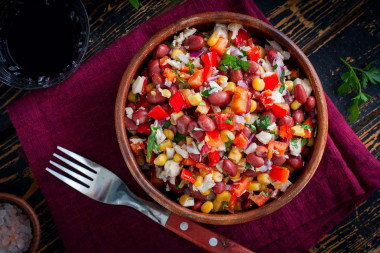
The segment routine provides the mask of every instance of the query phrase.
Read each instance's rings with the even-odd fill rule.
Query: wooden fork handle
[[[196,223],[175,214],[171,213],[166,223],[165,227],[169,229],[175,233],[191,242],[200,247],[210,252],[225,252],[252,253],[254,252],[233,241],[219,234],[207,229],[200,225]]]

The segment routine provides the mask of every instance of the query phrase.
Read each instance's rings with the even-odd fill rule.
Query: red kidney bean
[[[159,74],[155,73],[153,74],[152,74],[151,78],[153,83],[157,85],[161,85],[160,86],[164,84],[165,80],[164,77]]]
[[[150,108],[151,104],[150,104],[145,96],[140,96],[139,100],[136,104],[135,110],[136,109],[138,109],[142,107],[148,109]]]
[[[195,200],[194,204],[195,205],[191,208],[196,211],[200,210],[201,206],[202,206],[203,202],[199,200]]]
[[[183,43],[183,45],[186,49],[187,46],[189,50],[192,51],[200,50],[201,49],[203,45],[204,39],[202,36],[198,35],[192,35],[186,39],[185,40]]]
[[[263,105],[261,101],[255,101],[257,102],[257,106],[255,112],[256,113],[261,113],[265,111],[266,109],[264,105]]]
[[[310,153],[310,148],[309,148],[305,146],[303,146],[301,150],[301,156],[303,157],[307,157]]]
[[[223,168],[229,175],[233,177],[236,176],[237,172],[237,170],[236,166],[233,162],[228,159],[225,159],[223,162]]]
[[[176,92],[177,94],[178,88],[175,86],[177,85],[172,84],[169,88],[169,92],[170,90],[172,97]]]
[[[257,168],[263,166],[265,161],[264,160],[263,158],[258,156],[253,152],[251,153],[249,153],[246,158],[247,162],[251,164],[252,166]]]
[[[251,61],[247,61],[250,63],[249,67],[246,72],[249,73],[254,74],[252,73],[256,73],[259,68],[259,66],[257,62]]]
[[[156,49],[155,54],[157,58],[161,58],[167,55],[170,51],[170,47],[168,45],[164,44],[159,44],[161,45],[158,45]]]
[[[246,113],[249,113],[251,108],[251,101],[250,98],[247,102],[246,107]]]
[[[285,124],[289,125],[290,127],[294,126],[294,121],[292,117],[290,116],[286,116],[282,118],[279,118],[277,121],[277,122],[279,126],[281,126]]]
[[[255,90],[252,88],[250,88],[250,92],[252,93],[252,99],[256,100],[259,99],[260,99],[261,95],[261,93],[260,92]]]
[[[212,94],[208,96],[208,100],[211,105],[218,106],[226,105],[231,102],[230,101],[231,99],[228,93],[224,91],[221,91],[213,93]]]
[[[215,130],[216,128],[216,126],[214,122],[211,118],[207,116],[202,114],[203,115],[200,115],[197,121],[200,127],[207,132],[211,132]]]
[[[201,156],[198,154],[189,153],[189,157],[195,161],[198,162],[200,161]]]
[[[242,202],[248,198],[250,194],[250,193],[246,191],[247,192],[245,192],[239,197],[237,199],[238,202]]]
[[[137,120],[139,123],[139,125],[144,123],[148,122],[149,119],[148,112],[146,109],[140,109],[136,111],[135,111],[132,116],[133,121],[137,124]]]
[[[303,166],[303,160],[304,159],[300,158],[294,156],[290,156],[288,160],[287,159],[287,163],[295,169],[301,169]]]
[[[240,80],[243,80],[243,73],[241,69],[235,70],[234,69],[230,71],[232,72],[230,73],[232,82],[236,83]]]
[[[243,134],[248,138],[249,138],[252,132],[251,129],[245,126],[244,127],[242,130]]]
[[[174,110],[169,104],[163,103],[165,104],[161,104],[161,106],[169,115],[174,112]]]
[[[268,154],[268,148],[264,146],[258,146],[255,151],[255,154],[260,157],[266,158]]]
[[[259,175],[260,173],[261,175],[261,172],[257,172],[253,170],[249,169],[248,169],[241,174],[241,175],[245,177],[255,177]]]
[[[193,120],[189,117],[190,116],[184,115],[177,119],[177,126],[178,130],[181,134],[188,135],[189,133],[188,128],[188,124]]]
[[[135,131],[137,130],[137,126],[132,119],[131,119],[126,116],[124,118],[124,123],[127,130],[131,131]]]
[[[278,55],[276,50],[272,49],[268,49],[267,52],[267,58],[270,63],[273,64],[273,62],[277,59]]]
[[[295,86],[294,91],[294,96],[297,101],[302,104],[304,104],[305,103],[307,99],[307,95],[305,90],[303,86],[300,84],[299,84]]]
[[[281,166],[286,162],[286,160],[285,156],[278,156],[274,155],[271,160],[272,161],[274,165]]]
[[[190,136],[195,139],[199,142],[202,142],[203,141],[205,136],[205,132],[203,131],[197,131],[191,132],[190,130]]]
[[[300,124],[302,123],[304,119],[304,115],[302,110],[298,109],[299,110],[294,111],[293,115],[293,119],[295,123],[299,123]]]
[[[177,132],[177,127],[175,125],[171,125],[167,128],[172,131],[173,131],[174,134],[178,133]]]
[[[146,68],[145,67],[142,71],[141,76],[148,77],[146,78],[150,77],[148,75],[148,69]]]
[[[254,204],[254,203],[251,199],[247,199],[243,201],[242,206],[243,209],[246,210],[250,209]]]
[[[271,116],[270,117],[270,122],[273,123],[275,122],[277,118],[271,110],[267,110],[269,111],[264,111],[266,112],[262,113],[263,118],[264,117],[267,115]]]
[[[200,191],[196,190],[193,189],[193,184],[189,184],[190,193],[192,197],[198,200],[202,201],[206,199],[206,196],[201,193]]]
[[[181,194],[183,190],[182,188],[177,188],[178,182],[177,177],[175,180],[175,184],[171,184],[168,180],[167,184],[172,192],[175,194]]]
[[[151,78],[153,74],[159,74],[161,73],[161,69],[159,63],[159,59],[153,59],[148,62],[148,76]]]
[[[197,122],[192,120],[187,126],[187,131],[190,132],[191,132],[191,130],[195,129],[193,128],[198,128],[198,126]]]
[[[162,96],[161,92],[156,88],[155,87],[152,91],[148,92],[146,97],[149,103],[154,104],[159,104],[163,103],[166,99],[166,97]]]
[[[225,184],[222,180],[221,182],[216,182],[214,188],[213,186],[213,190],[215,194],[219,194],[223,192],[225,189]]]
[[[135,103],[129,102],[126,107],[129,107],[133,109],[134,111],[136,109],[136,105],[134,104]]]
[[[306,112],[310,112],[311,111],[315,108],[316,104],[316,100],[315,100],[314,96],[309,96],[306,101],[305,104],[304,108]]]
[[[259,77],[259,75],[255,74],[247,74],[249,75],[245,75],[243,79],[246,83],[247,82],[248,87],[250,87],[252,85],[252,81],[257,77]]]

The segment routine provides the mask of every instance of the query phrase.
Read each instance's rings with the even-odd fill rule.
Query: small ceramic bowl
[[[298,46],[285,35],[270,25],[260,20],[247,15],[237,13],[225,12],[209,12],[195,15],[181,19],[167,26],[152,36],[150,40],[145,43],[131,60],[122,78],[119,88],[116,102],[115,113],[115,122],[118,141],[125,162],[134,178],[147,193],[160,204],[171,211],[177,214],[199,222],[222,225],[242,223],[259,218],[274,212],[289,202],[302,190],[312,177],[318,166],[322,157],[327,138],[328,122],[327,108],[322,86],[318,76],[314,68],[311,63]],[[314,147],[308,161],[300,173],[299,177],[287,191],[277,199],[261,207],[255,209],[229,214],[210,213],[208,214],[198,212],[182,206],[171,199],[154,186],[143,173],[140,167],[137,163],[129,144],[127,133],[124,122],[126,102],[131,82],[140,72],[152,55],[153,50],[160,44],[174,35],[188,27],[194,27],[202,31],[208,31],[213,29],[215,23],[239,23],[252,34],[260,38],[274,40],[279,43],[282,47],[291,54],[291,60],[294,65],[299,67],[304,76],[309,79],[312,86],[317,106],[318,130]]]
[[[36,253],[39,245],[41,233],[40,223],[39,222],[38,217],[31,206],[24,200],[14,195],[6,193],[0,193],[0,203],[7,203],[15,205],[20,208],[23,212],[29,219],[31,223],[33,237],[28,251],[30,253]]]

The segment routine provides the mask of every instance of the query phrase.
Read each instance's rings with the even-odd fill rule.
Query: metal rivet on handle
[[[180,229],[184,231],[186,231],[188,228],[188,223],[186,222],[182,222],[180,225]]]
[[[209,244],[212,246],[216,246],[218,244],[218,240],[216,238],[212,237],[211,239],[210,237]]]

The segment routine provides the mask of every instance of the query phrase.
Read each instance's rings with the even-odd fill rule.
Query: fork
[[[119,177],[109,170],[96,163],[62,147],[58,146],[58,149],[76,162],[71,161],[56,153],[52,155],[65,164],[86,175],[86,178],[73,170],[63,166],[56,162],[50,160],[50,164],[54,166],[82,183],[79,183],[49,168],[45,169],[50,173],[65,183],[88,197],[103,203],[114,205],[123,205],[131,207],[139,211],[161,225],[169,229],[180,236],[190,241],[200,247],[210,252],[253,252],[248,249],[219,234],[207,229],[200,225],[175,214],[171,212],[163,207],[151,202],[147,201],[136,196]]]

